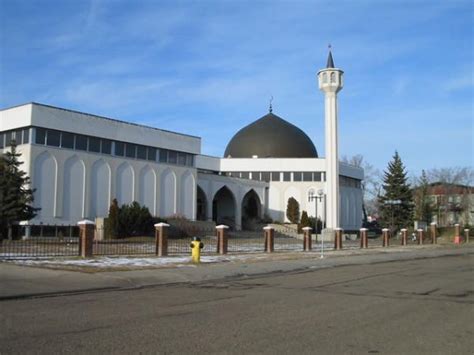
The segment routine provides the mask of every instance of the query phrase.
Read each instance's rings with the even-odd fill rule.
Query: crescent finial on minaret
[[[272,106],[273,96],[271,96],[269,106],[269,113],[272,113]]]

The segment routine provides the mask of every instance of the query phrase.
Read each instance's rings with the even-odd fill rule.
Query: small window
[[[42,128],[36,128],[35,131],[35,143],[38,144],[44,145],[46,140],[46,130]],[[5,141],[5,146],[7,146],[7,141]]]
[[[28,144],[29,142],[29,128],[27,128],[23,130],[23,144]]]
[[[252,180],[260,180],[260,172],[252,172]]]
[[[168,156],[168,162],[172,164],[176,164],[177,162],[177,152],[175,151],[169,151]]]
[[[181,165],[186,165],[186,154],[184,153],[178,153],[178,164]]]
[[[106,154],[111,154],[112,141],[106,139],[102,139],[101,142],[101,153]]]
[[[126,143],[126,148],[125,153],[126,157],[133,158],[137,157],[136,156],[136,145],[128,143]]]
[[[4,148],[4,134],[2,133],[0,133],[0,149],[3,148]]]
[[[312,181],[313,177],[313,173],[311,172],[303,172],[303,181],[308,182]]]
[[[115,155],[118,156],[124,156],[125,148],[125,144],[121,142],[115,142]]]
[[[314,172],[313,175],[313,181],[321,181],[322,179],[321,172]]]
[[[271,175],[271,181],[280,181],[280,172],[272,172]]]
[[[139,145],[138,147],[137,145],[137,158],[140,159],[146,160],[147,156],[147,148],[144,146]]]
[[[293,181],[298,182],[302,181],[302,173],[300,172],[294,172],[293,175]]]
[[[89,137],[89,145],[88,149],[91,153],[92,152],[100,153],[100,139],[95,137]]]
[[[291,172],[284,172],[283,175],[283,181],[291,181]]]
[[[147,159],[151,161],[156,161],[157,152],[156,148],[148,147],[147,150]]]
[[[17,145],[21,145],[23,141],[22,140],[22,130],[16,130],[15,133],[15,141]]]
[[[77,150],[81,150],[86,151],[87,149],[87,137],[83,135],[76,135],[75,138],[75,149]]]
[[[322,79],[323,83],[327,83],[328,79],[327,81],[327,73],[323,73],[322,75],[323,81]]]
[[[62,132],[61,137],[61,147],[66,148],[73,149],[74,147],[74,134],[66,132]]]
[[[241,178],[245,179],[249,179],[249,172],[241,172]]]
[[[193,160],[193,155],[189,154],[187,154],[186,157],[186,164],[187,166],[191,166],[195,165],[193,163],[194,158]]]
[[[6,132],[5,135],[5,147],[6,147],[10,146],[13,139],[13,135],[12,133],[14,132],[9,131],[11,132]]]
[[[159,152],[159,161],[162,163],[167,163],[168,161],[168,151],[164,149],[160,149]]]
[[[52,130],[48,130],[47,133],[47,144],[48,146],[52,146],[59,147],[60,145],[60,132],[58,131]]]
[[[271,181],[270,180],[270,172],[261,172],[261,180],[267,182]]]
[[[232,172],[231,171],[230,176],[236,178],[240,178],[240,172]]]

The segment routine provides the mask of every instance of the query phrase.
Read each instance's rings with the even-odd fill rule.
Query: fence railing
[[[80,236],[71,236],[63,237],[62,231],[74,231],[71,227],[57,226],[48,226],[42,229],[40,235],[26,237],[16,240],[0,239],[0,260],[4,259],[82,256],[81,250],[89,249],[87,256],[113,256],[128,255],[132,256],[145,255],[189,255],[191,251],[191,237],[166,237],[166,253],[159,254],[159,233],[157,228],[155,237],[133,237],[121,239],[99,240],[94,237],[96,230],[94,224],[89,222],[89,239],[85,238],[85,229],[81,231]],[[225,252],[230,254],[267,252],[266,238],[262,232],[247,232],[241,233],[225,230],[226,248]],[[273,229],[272,236],[273,244],[272,251],[292,251],[297,252],[305,250],[304,241],[300,238],[294,238]],[[206,236],[200,237],[204,246],[201,251],[202,255],[214,255],[218,253],[219,237],[215,230],[208,232]],[[411,235],[405,232],[405,242],[401,245],[411,245],[436,243],[436,238],[432,238],[427,231],[424,235],[424,242],[420,243],[420,233]],[[389,242],[381,242],[381,238],[373,239],[369,237],[368,248],[376,248],[400,245],[401,234],[388,238]],[[357,249],[362,247],[361,239],[343,241],[343,249]],[[312,246],[308,249],[319,252],[322,248],[320,239],[316,240],[316,236],[306,233],[305,237],[311,238]],[[335,250],[335,243],[327,240],[324,244],[324,250]],[[469,229],[462,230],[458,228],[456,233],[465,235],[464,241],[469,241]],[[81,248],[82,242],[87,239],[90,247]],[[45,232],[54,231],[54,236],[44,236]],[[78,233],[68,233],[73,235]]]

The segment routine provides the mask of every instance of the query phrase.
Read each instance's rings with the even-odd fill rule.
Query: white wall
[[[118,198],[119,204],[128,203],[136,200],[148,207],[152,215],[166,217],[176,214],[181,214],[194,221],[196,210],[196,197],[195,193],[196,169],[187,167],[169,165],[137,160],[120,158],[45,146],[29,145],[21,146],[24,151],[29,146],[31,161],[26,164],[32,166],[31,178],[33,187],[37,188],[35,195],[35,206],[40,206],[42,210],[33,222],[47,224],[75,224],[82,218],[106,217],[112,198]],[[183,189],[183,193],[179,194],[179,189]],[[180,180],[182,185],[177,185]]]

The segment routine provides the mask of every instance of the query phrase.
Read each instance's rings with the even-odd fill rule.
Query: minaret
[[[340,210],[339,187],[338,134],[338,117],[337,94],[343,87],[343,71],[337,68],[335,68],[330,45],[326,68],[319,71],[318,76],[319,89],[325,93],[325,143],[326,165],[326,228],[329,229],[340,227]]]

